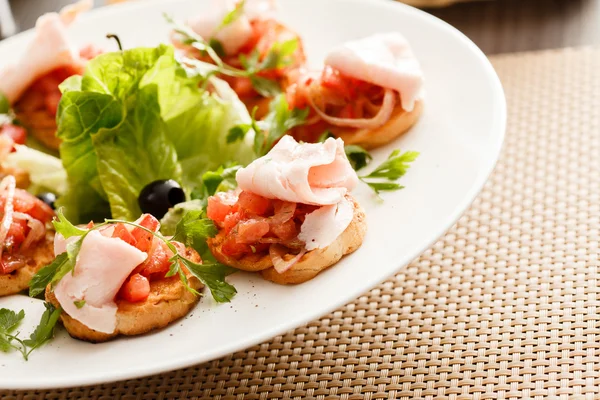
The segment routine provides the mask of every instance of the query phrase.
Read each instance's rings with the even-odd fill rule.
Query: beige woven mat
[[[505,147],[496,171],[476,202],[449,233],[400,274],[341,309],[285,335],[214,362],[158,376],[88,388],[55,391],[6,393],[5,399],[166,399],[203,398],[231,399],[334,398],[351,399],[424,398],[477,399],[564,398],[600,398],[600,266],[598,261],[600,217],[600,50],[584,49],[502,56],[492,59],[505,87],[509,108],[508,132]]]

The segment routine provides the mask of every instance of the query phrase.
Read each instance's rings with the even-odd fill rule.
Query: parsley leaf
[[[238,165],[230,165],[226,166],[220,166],[216,171],[208,171],[203,174],[202,178],[203,190],[203,194],[205,198],[213,195],[217,192],[230,190],[237,188],[237,183],[235,179],[237,171],[242,167]]]
[[[213,38],[208,42],[209,47],[213,49],[216,54],[220,57],[224,57],[225,56],[225,52],[224,48],[222,44],[218,39]]]
[[[218,230],[211,219],[203,218],[204,211],[192,210],[194,211],[187,211],[177,225],[172,240],[179,241],[187,246],[192,247],[201,254],[201,256],[205,257],[207,248],[206,243],[206,239],[215,236],[218,232]]]
[[[415,161],[419,154],[418,152],[410,151],[402,153],[397,149],[391,153],[387,160],[370,173],[359,177],[362,181],[368,185],[378,194],[382,191],[394,191],[404,188],[395,182],[405,174],[409,168],[411,162]]]
[[[367,164],[373,159],[370,153],[362,147],[357,145],[345,145],[344,147],[345,153],[351,165],[355,171],[357,171],[367,166]]]
[[[15,339],[11,334],[20,324],[23,319],[25,315],[24,310],[22,310],[18,313],[8,309],[2,308],[0,311],[0,351],[7,352],[16,347],[11,342]]]
[[[53,339],[55,326],[59,318],[61,312],[61,308],[55,308],[52,304],[45,302],[44,304],[46,309],[42,316],[38,325],[32,334],[31,334],[29,339],[23,341],[23,344],[28,347],[27,356],[34,350],[40,347],[51,339]]]
[[[184,258],[180,258],[181,261],[191,273],[209,288],[214,299],[219,303],[230,302],[237,292],[236,288],[224,280],[226,276],[234,272],[232,268],[216,262],[203,261],[203,264],[198,264]]]
[[[7,97],[2,93],[0,93],[0,114],[7,114],[9,113],[11,109],[10,106],[10,102],[9,102]]]
[[[84,300],[77,300],[73,302],[75,306],[79,309],[81,309],[86,303],[86,301]]]
[[[64,268],[62,265],[69,261],[67,252],[60,254],[48,265],[39,270],[32,278],[29,284],[29,297],[36,297],[44,292],[46,287],[53,279],[59,269]]]
[[[250,130],[253,127],[249,124],[239,124],[237,125],[236,125],[231,128],[226,136],[226,141],[229,145],[229,143],[233,143],[237,141],[241,141]]]
[[[269,107],[269,112],[262,122],[260,121],[262,130],[266,131],[266,135],[258,133],[255,136],[254,150],[260,156],[265,155],[271,149],[275,142],[287,133],[291,129],[297,126],[304,124],[309,112],[309,108],[301,109],[294,109],[290,110],[285,95],[281,94],[272,100]]]
[[[272,97],[276,96],[282,92],[279,82],[255,75],[254,75],[249,78],[254,88],[261,96],[266,97]]]
[[[57,212],[57,217],[52,222],[56,232],[61,234],[65,239],[67,239],[73,236],[82,236],[88,231],[75,226],[70,222],[66,218],[63,213],[62,207]]]
[[[241,17],[244,11],[245,0],[240,0],[235,6],[233,10],[226,14],[221,23],[217,29],[217,31],[229,25],[234,22]]]

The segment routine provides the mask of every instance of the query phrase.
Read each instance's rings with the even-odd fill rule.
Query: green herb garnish
[[[383,191],[397,191],[405,187],[395,182],[398,180],[406,173],[410,166],[411,162],[415,161],[419,154],[418,152],[413,151],[409,151],[402,153],[397,149],[392,152],[386,161],[385,161],[370,173],[366,175],[359,176],[360,179],[370,187],[378,194]]]

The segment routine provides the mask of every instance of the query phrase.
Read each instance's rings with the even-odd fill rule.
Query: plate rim
[[[404,257],[409,261],[389,269],[384,278],[367,289],[363,287],[348,290],[348,294],[341,296],[329,306],[307,314],[289,323],[283,323],[264,330],[250,339],[231,342],[217,348],[216,350],[179,358],[170,361],[166,360],[159,364],[143,365],[123,371],[114,369],[96,377],[68,378],[51,382],[43,382],[40,386],[33,381],[16,386],[7,381],[0,380],[0,389],[27,390],[37,390],[67,388],[117,382],[132,379],[142,378],[157,374],[162,374],[183,368],[187,368],[216,359],[261,343],[327,314],[351,302],[366,291],[372,290],[376,285],[383,282],[396,274],[433,245],[449,230],[468,209],[479,194],[495,168],[501,153],[506,132],[507,118],[507,106],[504,91],[499,78],[490,61],[471,39],[448,23],[424,11],[396,1],[380,1],[375,3],[371,0],[328,0],[340,3],[349,2],[367,4],[371,6],[393,9],[401,9],[406,13],[430,20],[465,45],[475,55],[489,80],[494,102],[499,106],[494,112],[497,120],[493,127],[489,147],[489,161],[481,167],[480,173],[452,214],[448,216],[448,223],[441,225],[439,229],[430,235],[431,239]],[[81,17],[81,22],[94,18],[108,18],[112,14],[118,14],[144,8],[156,7],[162,4],[184,3],[190,0],[145,0],[118,4],[96,8]],[[29,29],[0,42],[0,47],[9,45],[14,41],[31,34],[33,29]]]

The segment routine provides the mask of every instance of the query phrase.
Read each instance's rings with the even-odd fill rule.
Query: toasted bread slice
[[[410,129],[420,117],[423,108],[422,101],[418,100],[415,104],[413,110],[409,112],[405,111],[400,105],[397,105],[388,122],[382,126],[376,129],[360,129],[330,126],[330,131],[334,136],[342,138],[346,145],[354,144],[359,145],[366,149],[372,149],[389,143]]]
[[[117,314],[117,325],[115,331],[110,334],[99,332],[89,328],[80,322],[72,318],[63,311],[60,318],[65,328],[72,337],[94,343],[107,341],[119,335],[133,336],[143,334],[153,330],[162,328],[186,315],[201,298],[189,292],[182,283],[178,276],[162,279],[150,282],[150,295],[145,301],[133,303],[118,299],[116,303],[118,307]],[[202,283],[194,277],[182,266],[188,278],[189,286],[198,291],[203,287]],[[49,285],[46,289],[45,296],[47,301],[57,307],[59,303]],[[199,255],[193,250],[187,248],[185,257],[195,262],[201,261]]]
[[[39,270],[53,261],[54,257],[54,249],[53,245],[54,231],[48,231],[44,239],[30,248],[23,256],[27,259],[26,265],[8,274],[0,274],[0,296],[4,296],[18,293],[28,288],[30,280]]]
[[[310,280],[322,271],[338,262],[343,256],[351,253],[358,249],[362,243],[367,230],[366,217],[363,209],[352,196],[346,195],[354,204],[354,216],[350,224],[340,236],[330,245],[322,249],[316,249],[306,253],[300,260],[284,273],[277,272],[274,268],[269,254],[254,254],[248,255],[238,260],[224,255],[221,251],[221,245],[226,236],[221,234],[207,241],[210,249],[217,260],[222,263],[238,269],[253,272],[260,272],[263,278],[279,284],[297,284]],[[291,259],[295,255],[289,254],[283,259]]]

